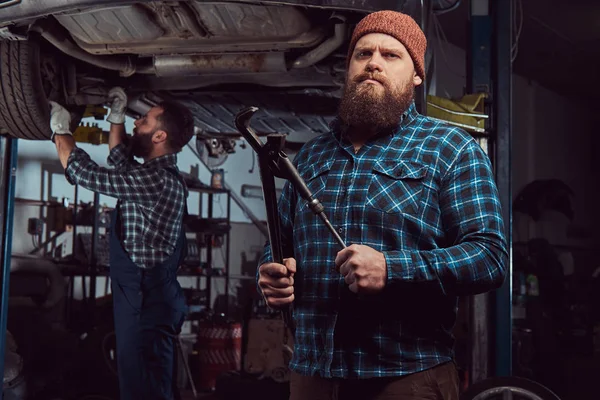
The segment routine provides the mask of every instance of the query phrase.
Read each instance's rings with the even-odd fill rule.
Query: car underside
[[[387,0],[351,1],[332,0],[244,1],[95,1],[87,0],[42,2],[22,0],[0,2],[0,132],[27,139],[47,139],[50,135],[48,124],[48,99],[67,105],[74,117],[74,125],[78,124],[86,105],[104,105],[109,88],[118,85],[124,87],[130,96],[131,116],[136,114],[136,100],[152,104],[166,98],[175,98],[191,106],[200,130],[216,133],[234,132],[233,117],[239,109],[253,104],[265,110],[257,119],[260,130],[267,132],[305,132],[313,134],[326,130],[329,120],[334,113],[344,80],[347,43],[353,25],[368,12],[383,9],[403,9],[410,1]]]

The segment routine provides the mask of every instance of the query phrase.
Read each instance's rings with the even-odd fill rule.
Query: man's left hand
[[[376,294],[383,290],[386,284],[387,278],[387,268],[385,258],[383,254],[367,246],[354,244],[338,252],[335,262],[336,268],[345,279],[346,284],[348,284],[350,291],[359,294]]]

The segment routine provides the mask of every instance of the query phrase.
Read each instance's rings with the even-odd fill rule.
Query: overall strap
[[[185,221],[188,215],[187,198],[187,186],[184,179],[176,168],[172,167],[164,167],[165,170],[173,175],[180,181],[183,186],[184,190],[184,211],[181,223],[181,236],[183,241],[179,261],[180,266],[188,255],[187,242],[185,231]]]
[[[185,198],[187,199],[187,186],[184,179],[179,172],[175,167],[164,167],[165,170],[170,173],[178,179],[182,184],[184,188]],[[184,204],[184,219],[188,214],[187,201]]]

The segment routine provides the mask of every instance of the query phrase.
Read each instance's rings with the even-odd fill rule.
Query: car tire
[[[62,93],[62,75],[59,71],[50,77],[43,76],[42,61],[47,60],[49,56],[42,56],[39,45],[33,41],[0,41],[0,133],[23,139],[38,140],[48,140],[51,135],[49,120],[50,110],[48,99],[64,103],[64,93]],[[72,116],[71,129],[75,129],[80,121],[82,113],[81,106],[74,110],[69,109]],[[58,90],[48,93],[48,84],[54,85]]]
[[[470,386],[468,390],[460,396],[460,400],[499,400],[503,399],[504,392],[508,391],[512,393],[512,398],[523,400],[561,400],[558,396],[548,388],[534,381],[525,378],[515,377],[493,377],[478,382]]]

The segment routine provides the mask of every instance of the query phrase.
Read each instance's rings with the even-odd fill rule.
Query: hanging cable
[[[519,42],[520,36],[522,32],[524,18],[522,0],[513,0],[515,4],[514,3],[513,10],[513,22],[512,24],[514,32],[514,42],[512,46],[511,57],[511,63],[515,61],[518,53]]]

